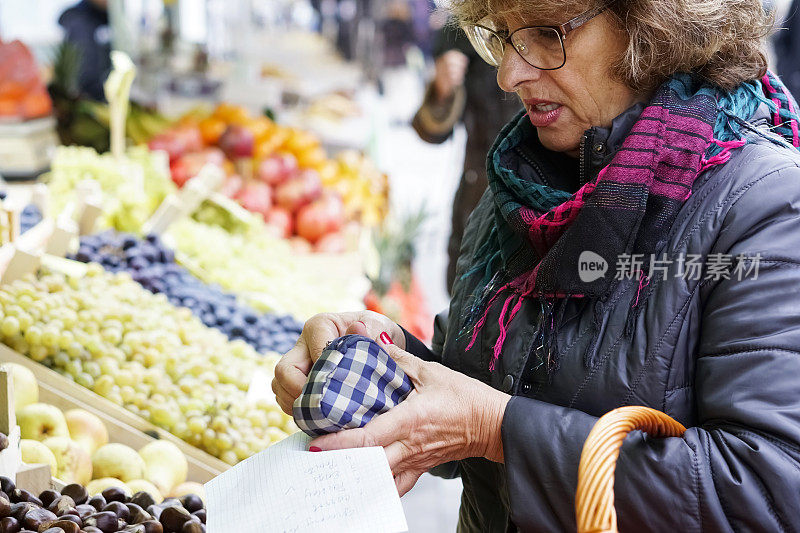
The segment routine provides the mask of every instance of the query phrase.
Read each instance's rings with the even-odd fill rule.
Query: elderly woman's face
[[[640,98],[629,87],[611,77],[611,66],[624,50],[627,42],[625,35],[613,26],[607,14],[603,13],[568,35],[565,40],[566,62],[562,68],[549,71],[539,70],[529,64],[508,44],[497,75],[499,85],[505,92],[515,92],[523,102],[533,125],[537,128],[540,141],[548,149],[577,156],[582,135],[590,126],[608,127],[614,118],[631,106]],[[532,23],[528,21],[506,20],[509,32]],[[535,21],[534,24],[550,25],[564,21]]]

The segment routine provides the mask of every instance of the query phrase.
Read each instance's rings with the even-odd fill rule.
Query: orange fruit
[[[203,142],[207,145],[215,145],[227,127],[225,122],[218,118],[212,116],[200,121],[199,126],[200,131]]]

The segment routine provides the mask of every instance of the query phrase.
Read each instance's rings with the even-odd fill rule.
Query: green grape
[[[21,330],[20,325],[18,318],[11,316],[5,316],[2,320],[2,324],[0,324],[0,332],[6,337],[12,337],[18,334]]]
[[[28,352],[30,357],[35,361],[41,362],[48,357],[49,353],[48,349],[44,346],[40,345],[36,345],[31,347]]]
[[[89,374],[85,372],[81,372],[75,376],[75,381],[79,384],[86,388],[91,389],[93,388],[95,381],[93,377]]]
[[[32,345],[37,345],[41,344],[42,338],[42,331],[40,327],[34,325],[28,328],[24,333],[24,337],[27,342]]]

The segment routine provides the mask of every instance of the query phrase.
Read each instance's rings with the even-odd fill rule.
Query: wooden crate
[[[4,345],[0,344],[0,362],[14,362],[29,368],[37,378],[40,393],[39,400],[56,406],[63,410],[75,408],[84,409],[98,416],[107,427],[110,441],[125,444],[137,450],[157,438],[174,442],[186,457],[188,462],[188,480],[204,483],[231,467],[228,464],[193,446],[122,407],[70,380]]]

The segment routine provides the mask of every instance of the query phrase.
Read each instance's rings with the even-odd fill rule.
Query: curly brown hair
[[[767,70],[766,39],[774,25],[773,15],[765,10],[760,0],[617,0],[607,10],[618,27],[627,33],[629,43],[622,55],[611,68],[615,76],[638,92],[651,92],[674,73],[689,72],[697,74],[725,90],[731,90],[745,81],[761,78]],[[599,0],[452,0],[449,9],[459,23],[475,23],[487,20],[498,22],[509,16],[527,21],[549,20],[548,24],[559,23],[604,2]]]

